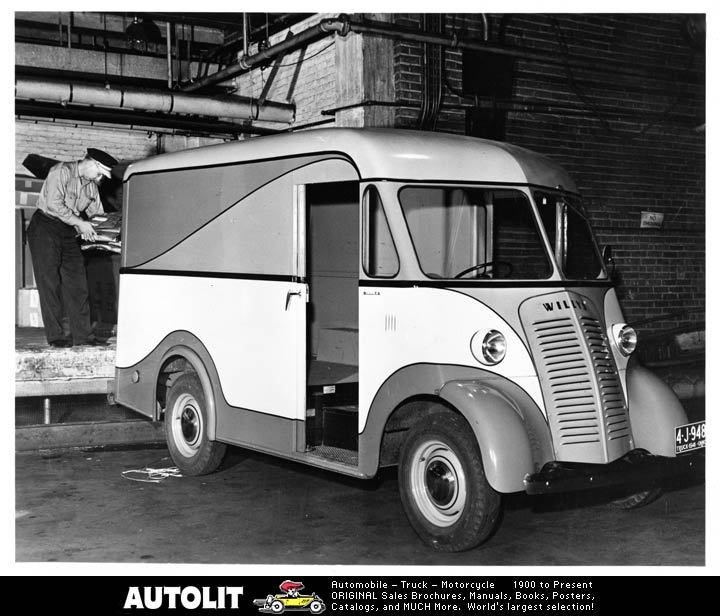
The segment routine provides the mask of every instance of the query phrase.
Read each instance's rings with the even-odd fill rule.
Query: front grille
[[[535,322],[532,327],[538,342],[539,357],[546,371],[546,384],[547,394],[554,410],[557,426],[556,432],[560,446],[600,442],[600,430],[590,370],[578,338],[573,321],[569,318],[562,318]]]
[[[627,452],[631,447],[631,432],[624,394],[606,334],[589,301],[574,294],[564,293],[548,301],[547,296],[524,302],[521,313],[540,381],[554,444],[557,460],[601,463],[613,460]]]

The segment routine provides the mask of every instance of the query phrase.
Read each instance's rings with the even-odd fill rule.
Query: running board
[[[293,459],[308,465],[329,470],[354,477],[363,478],[369,478],[372,476],[360,471],[358,464],[358,452],[329,446],[318,446],[306,452],[297,452],[292,455]]]

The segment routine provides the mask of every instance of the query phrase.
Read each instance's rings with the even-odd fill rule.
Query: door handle
[[[296,296],[300,297],[302,292],[298,291],[288,291],[286,297],[285,311],[287,311],[289,307],[291,296]]]

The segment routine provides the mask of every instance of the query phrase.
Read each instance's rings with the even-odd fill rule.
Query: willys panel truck
[[[657,496],[657,479],[690,465],[704,443],[704,425],[690,425],[682,407],[668,386],[632,359],[637,334],[626,323],[604,260],[593,235],[574,181],[560,166],[540,155],[512,145],[459,136],[399,130],[321,129],[162,154],[130,165],[125,173],[116,376],[116,401],[164,424],[170,454],[183,475],[200,475],[217,469],[229,443],[360,478],[372,478],[381,467],[398,465],[400,499],[410,523],[420,537],[437,550],[456,551],[472,548],[490,537],[500,518],[502,495],[519,491],[538,494],[607,486],[633,487],[618,503],[626,507],[640,506]]]

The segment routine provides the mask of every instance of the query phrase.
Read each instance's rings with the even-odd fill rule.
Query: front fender
[[[635,361],[628,366],[627,381],[630,420],[635,447],[647,450],[653,454],[671,457],[675,456],[675,428],[688,422],[686,412],[672,389],[652,372]]]
[[[524,477],[534,471],[532,449],[525,423],[509,399],[499,392],[478,381],[451,381],[444,385],[438,394],[461,413],[471,426],[479,445],[485,473],[489,483],[496,491],[504,493],[520,491],[524,490]]]

